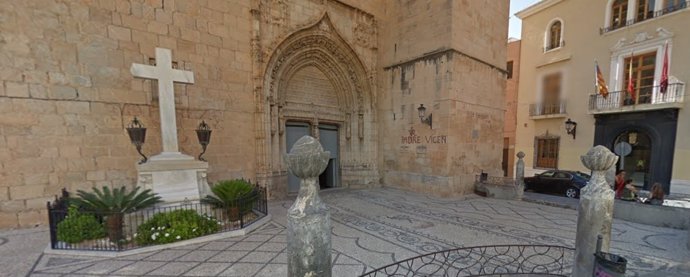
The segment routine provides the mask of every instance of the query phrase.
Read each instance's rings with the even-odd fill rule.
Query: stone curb
[[[577,210],[577,208],[567,204],[564,204],[556,203],[544,200],[532,199],[528,199],[523,197],[522,201],[527,202],[544,205],[555,207],[563,208],[568,209]]]

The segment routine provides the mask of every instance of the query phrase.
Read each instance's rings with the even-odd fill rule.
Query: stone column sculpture
[[[594,257],[593,255],[596,251],[597,235],[603,235],[602,248],[602,252],[608,252],[610,244],[610,240],[613,216],[614,200],[615,193],[610,187],[606,179],[607,171],[617,162],[618,157],[605,147],[601,146],[595,146],[587,152],[586,156],[581,156],[581,160],[584,166],[593,171],[590,181],[581,191],[579,205],[575,249],[575,256],[573,277],[591,276],[593,269]]]
[[[516,198],[521,200],[523,197],[524,192],[525,188],[524,177],[524,173],[525,167],[523,158],[525,157],[525,153],[521,151],[517,153],[518,160],[516,163]]]
[[[288,276],[293,277],[331,277],[331,228],[330,215],[328,208],[319,196],[319,189],[318,176],[324,171],[327,166],[330,155],[329,151],[324,151],[319,141],[310,136],[304,136],[297,141],[292,148],[290,153],[285,156],[285,160],[291,173],[301,179],[300,188],[297,198],[288,211],[287,223],[288,227],[287,240]]]

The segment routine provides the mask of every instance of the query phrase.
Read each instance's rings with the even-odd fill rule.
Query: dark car
[[[584,173],[576,171],[556,170],[551,170],[538,174],[533,177],[525,177],[525,190],[531,190],[537,192],[552,193],[565,195],[566,197],[573,198],[578,198],[580,194],[580,190],[586,185],[589,180],[590,176]]]

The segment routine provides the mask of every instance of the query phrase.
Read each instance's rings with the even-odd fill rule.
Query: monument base
[[[212,193],[206,179],[207,175],[208,163],[195,160],[189,156],[183,155],[192,159],[152,159],[143,164],[137,165],[138,177],[138,186],[147,189],[151,189],[160,196],[164,202],[171,203],[198,200]]]

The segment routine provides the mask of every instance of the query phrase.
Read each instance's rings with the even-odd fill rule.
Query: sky
[[[509,29],[509,37],[520,38],[521,36],[521,20],[514,15],[514,14],[523,9],[541,0],[510,0],[510,6]]]

